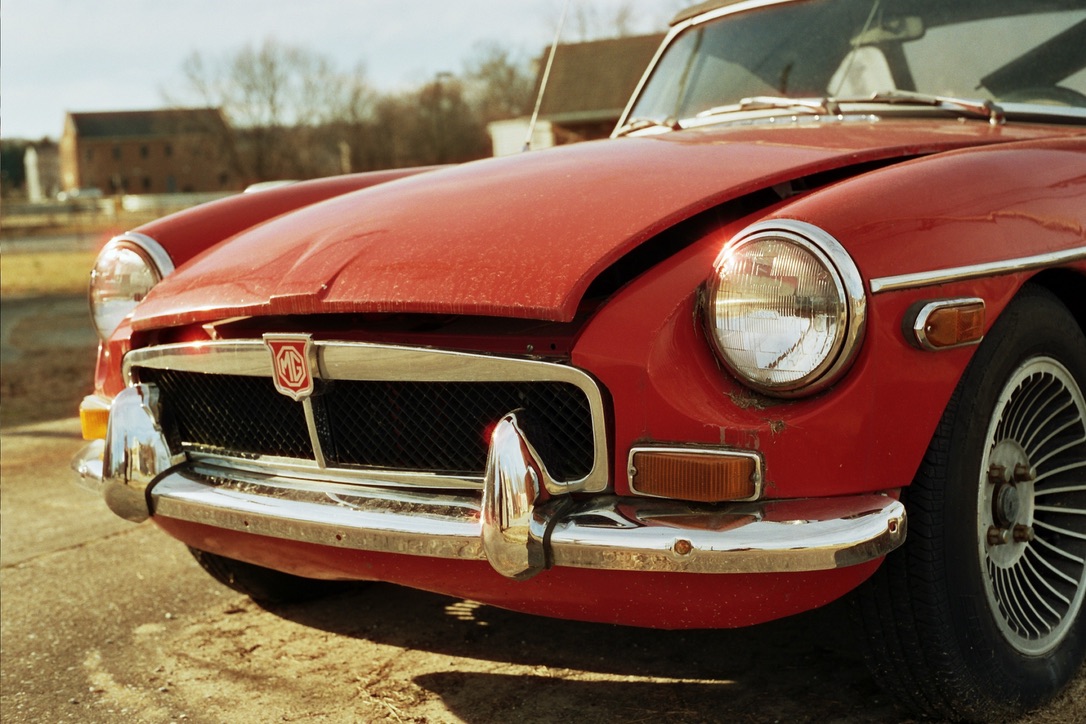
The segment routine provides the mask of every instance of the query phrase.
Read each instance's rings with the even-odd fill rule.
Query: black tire
[[[256,602],[263,604],[279,604],[300,602],[322,597],[345,590],[350,584],[346,582],[311,579],[282,572],[189,547],[190,552],[202,568],[218,581],[231,589],[248,596]]]
[[[1086,338],[1067,309],[1045,289],[1026,286],[995,323],[961,379],[912,485],[903,492],[909,527],[906,541],[857,594],[855,609],[867,642],[866,658],[875,677],[898,701],[921,714],[957,720],[994,721],[1013,717],[1045,703],[1074,677],[1086,658],[1086,408]]]

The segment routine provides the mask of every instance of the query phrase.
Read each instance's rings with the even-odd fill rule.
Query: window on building
[[[149,158],[149,147],[146,145],[142,145],[140,148],[140,158]]]
[[[152,179],[149,177],[143,177],[143,191],[147,192],[151,191],[152,187]]]
[[[87,148],[85,151],[85,160],[88,162],[92,161],[94,157],[94,148]]]
[[[172,157],[173,153],[173,149],[172,145],[167,143],[164,148],[164,153],[167,158]]]
[[[120,160],[122,155],[122,150],[120,146],[115,145],[112,150],[112,157],[116,160]]]

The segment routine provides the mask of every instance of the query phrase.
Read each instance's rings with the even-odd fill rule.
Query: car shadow
[[[740,629],[667,631],[548,619],[387,584],[371,584],[361,589],[305,604],[268,608],[277,616],[330,633],[447,656],[529,667],[533,673],[525,675],[456,670],[421,673],[412,681],[441,698],[449,710],[466,722],[477,721],[480,696],[507,698],[511,720],[558,721],[607,721],[614,717],[636,720],[656,719],[655,713],[672,721],[751,721],[796,720],[796,711],[806,712],[800,720],[907,721],[875,684],[852,641],[847,605],[840,604],[770,623]],[[515,713],[530,700],[541,705]],[[598,712],[586,719],[586,706]]]

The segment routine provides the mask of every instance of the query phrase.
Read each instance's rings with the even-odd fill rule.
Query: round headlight
[[[173,270],[173,265],[165,251],[153,239],[135,234],[125,234],[110,241],[101,251],[92,270],[89,288],[90,305],[93,323],[100,338],[106,340],[144,297],[164,276]]]
[[[707,320],[711,340],[720,359],[741,381],[766,394],[787,397],[811,394],[836,381],[850,364],[859,345],[865,322],[865,300],[860,272],[840,243],[819,228],[802,222],[776,220],[752,226],[730,241],[717,258],[708,286]]]

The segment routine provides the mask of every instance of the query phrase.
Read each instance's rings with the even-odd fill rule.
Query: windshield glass
[[[662,121],[689,119],[707,111],[755,97],[864,99],[878,93],[901,91],[1002,102],[1086,107],[1086,0],[807,0],[739,11],[685,28],[672,39],[635,103],[628,117]]]

